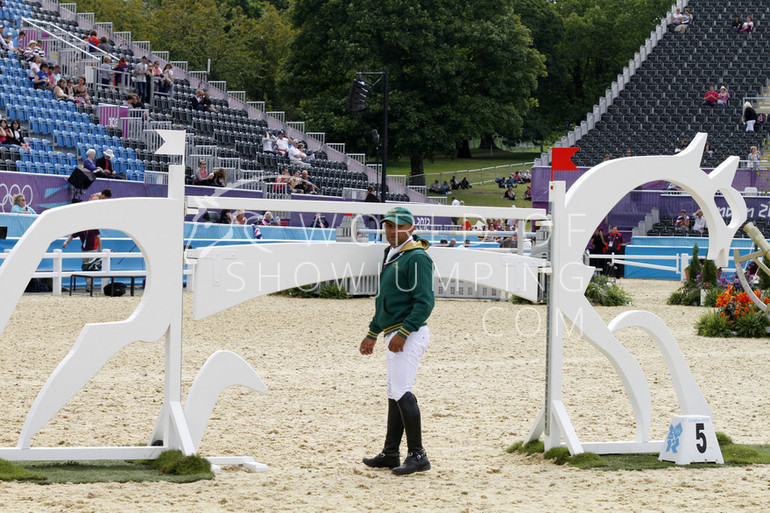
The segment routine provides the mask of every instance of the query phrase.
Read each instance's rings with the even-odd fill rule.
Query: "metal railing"
[[[525,162],[527,163],[510,164],[492,167],[488,167],[475,169],[451,171],[435,173],[428,173],[424,174],[426,183],[432,182],[438,179],[440,186],[446,180],[448,184],[453,176],[458,182],[467,177],[471,185],[490,183],[499,178],[504,179],[508,178],[517,171],[528,171],[534,164],[534,162]],[[388,176],[395,179],[397,176]],[[404,175],[403,180],[407,179]]]

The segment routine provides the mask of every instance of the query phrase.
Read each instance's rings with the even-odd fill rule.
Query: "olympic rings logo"
[[[0,212],[9,212],[13,206],[13,197],[17,194],[23,194],[27,200],[27,204],[30,205],[33,203],[33,190],[31,185],[27,184],[20,186],[17,184],[8,185],[4,183],[0,183]],[[6,204],[9,207],[6,209]]]

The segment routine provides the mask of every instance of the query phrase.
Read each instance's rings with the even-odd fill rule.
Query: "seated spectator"
[[[210,112],[218,112],[218,109],[215,108],[210,97],[210,93],[209,91],[205,91],[205,92],[202,99],[201,98],[201,102],[204,106],[204,110],[206,110]]]
[[[22,55],[24,59],[30,62],[34,60],[34,59],[37,54],[35,50],[36,44],[36,40],[30,40]]]
[[[447,181],[444,181],[441,187],[441,193],[444,194],[449,194],[451,191],[449,184],[448,185]]]
[[[82,77],[78,77],[78,83],[74,87],[74,97],[78,103],[82,103],[90,105],[91,103],[90,98],[89,100],[88,90],[85,77],[80,76]]]
[[[690,217],[687,215],[685,210],[681,210],[680,213],[675,222],[675,229],[679,231],[683,231],[685,232],[689,231],[690,227]]]
[[[65,93],[70,96],[75,97],[75,87],[74,80],[72,79],[68,79],[66,84]]]
[[[313,158],[304,153],[304,146],[302,143],[298,143],[294,140],[294,144],[290,145],[288,149],[288,155],[291,163],[309,167],[310,166],[309,162]]]
[[[224,169],[220,168],[212,172],[213,176],[209,181],[209,186],[220,187],[226,187],[226,173]]]
[[[758,116],[756,112],[752,107],[751,103],[747,101],[744,104],[743,117],[743,121],[746,125],[746,132],[754,132],[754,127]]]
[[[89,36],[85,39],[88,45],[88,49],[87,47],[89,53],[95,53],[100,44],[100,40],[96,31],[97,30],[91,30]]]
[[[191,100],[191,106],[193,110],[198,110],[200,111],[207,110],[205,105],[203,102],[203,91],[198,88],[195,92],[194,96]]]
[[[12,145],[23,146],[25,143],[25,139],[21,132],[20,120],[16,119],[12,121],[9,129],[6,133],[6,144]]]
[[[438,180],[435,180],[431,185],[429,188],[429,192],[440,194],[441,190],[440,185]]]
[[[366,191],[364,202],[379,202],[379,199],[374,192],[374,188],[372,185],[368,185]]]
[[[260,223],[261,226],[277,225],[278,223],[273,219],[273,215],[270,211],[266,211]]]
[[[707,142],[705,146],[704,147],[704,153],[706,153],[709,157],[713,157],[714,149],[712,145],[711,147],[711,144]]]
[[[67,81],[61,78],[54,89],[54,94],[57,100],[64,101],[75,102],[76,100],[74,96],[71,96],[66,93]]]
[[[678,33],[685,33],[689,28],[693,21],[693,17],[689,9],[687,7],[682,16],[682,20],[680,24],[674,27],[674,31]]]
[[[101,171],[94,172],[97,177],[112,179],[125,179],[124,175],[116,172],[114,169],[114,165],[111,159],[114,158],[114,152],[110,149],[106,149],[103,154],[103,156],[95,160],[95,164]]]
[[[113,53],[114,51],[114,46],[110,43],[108,38],[106,36],[102,36],[100,39],[98,47],[103,51],[106,53]]]
[[[222,209],[220,213],[219,222],[221,224],[232,224],[234,221],[231,210],[229,209]]]
[[[607,161],[611,160],[611,158],[609,154],[605,154],[603,161]]]
[[[450,185],[453,191],[459,188],[459,184],[457,181],[455,176],[453,176],[450,181]]]
[[[727,107],[730,97],[730,95],[726,86],[721,86],[718,96],[717,106],[722,107]]]
[[[289,139],[285,136],[285,132],[282,130],[277,131],[277,138],[274,143],[276,152],[281,155],[286,156],[288,152],[290,143]]]
[[[160,90],[160,92],[165,93],[169,93],[173,85],[174,76],[173,67],[171,64],[166,64],[163,69],[163,78]]]
[[[742,25],[741,29],[738,31],[741,33],[753,33],[754,31],[754,24],[752,20],[751,16],[747,16],[746,20]]]
[[[60,65],[55,65],[51,68],[49,67],[52,71],[54,82],[54,83],[58,83],[63,77],[62,76],[61,69]]]
[[[682,143],[679,147],[675,149],[675,153],[678,153],[686,149],[689,144],[688,140],[687,139],[683,139]]]
[[[706,92],[704,96],[704,100],[702,103],[703,106],[715,107],[719,100],[719,95],[716,91],[715,86],[710,86],[710,90]]]
[[[302,182],[304,185],[304,192],[307,194],[316,194],[316,189],[314,184],[310,181],[308,171],[304,170],[302,172]]]
[[[532,190],[531,186],[528,186],[524,194],[524,199],[530,201],[532,200]]]
[[[51,90],[49,83],[48,75],[47,70],[48,66],[44,63],[40,63],[40,71],[37,72],[33,78],[33,85],[34,89],[38,89]]]
[[[463,177],[462,181],[460,183],[460,188],[463,189],[470,189],[473,187],[472,186],[469,182],[467,177]]]
[[[738,33],[741,29],[743,25],[744,24],[740,21],[740,17],[737,15],[735,15],[731,28],[733,32]]]
[[[703,212],[699,209],[695,214],[694,224],[693,225],[693,231],[698,232],[702,234],[706,227],[706,221],[703,216]]]
[[[749,162],[749,169],[757,171],[760,169],[761,154],[758,150],[757,146],[751,146],[750,151],[747,159]]]
[[[516,199],[515,193],[513,187],[509,186],[502,197],[503,197],[503,199],[511,200],[512,201]]]
[[[97,166],[95,162],[95,158],[96,152],[94,149],[87,149],[87,156],[83,163],[82,167],[90,171],[95,174],[99,171],[103,170]]]
[[[105,56],[102,63],[99,65],[98,74],[99,80],[102,86],[109,86],[113,79],[111,60],[110,56]]]
[[[42,63],[42,59],[39,56],[35,56],[32,62],[31,60],[29,71],[28,74],[28,78],[32,81],[40,70],[40,67]]]
[[[209,179],[213,178],[213,173],[210,174],[207,169],[207,163],[204,159],[199,161],[199,166],[194,176],[193,183],[196,185],[203,185],[207,184]],[[205,181],[207,183],[201,183]]]
[[[30,207],[26,203],[26,199],[24,194],[17,194],[13,196],[13,205],[11,209],[11,213],[33,215],[37,215],[36,211]]]
[[[269,131],[266,131],[261,140],[262,144],[262,149],[263,153],[275,154],[275,145],[276,137],[272,135]]]
[[[314,228],[329,228],[329,224],[325,216],[324,216],[320,213],[316,213],[313,223],[311,227]]]
[[[137,108],[137,98],[134,94],[129,94],[121,105],[122,108],[132,109]]]
[[[677,7],[674,14],[672,16],[672,22],[668,26],[669,30],[674,30],[678,26],[684,22],[684,16],[681,12],[681,8]]]
[[[8,140],[11,133],[9,128],[5,119],[0,119],[0,146],[7,147],[13,145]]]
[[[236,213],[235,217],[232,222],[233,224],[244,225],[248,224],[248,220],[245,215],[245,211],[238,209]]]
[[[294,193],[304,193],[305,189],[301,176],[300,171],[295,171],[293,175],[290,179],[288,183],[289,192]]]

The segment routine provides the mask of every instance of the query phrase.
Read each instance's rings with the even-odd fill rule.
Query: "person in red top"
[[[704,98],[702,105],[705,106],[715,107],[717,104],[719,99],[719,95],[716,90],[715,86],[711,86],[709,91],[705,93]]]
[[[88,44],[88,49],[89,53],[94,53],[99,45],[100,41],[95,30],[91,30],[89,37],[85,40]]]

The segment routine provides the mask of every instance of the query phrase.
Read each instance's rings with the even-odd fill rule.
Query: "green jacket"
[[[381,331],[386,335],[398,330],[401,335],[405,337],[425,324],[434,306],[433,273],[433,263],[426,251],[430,244],[425,240],[413,235],[413,240],[408,242],[404,246],[387,265],[384,263],[390,250],[390,245],[385,249],[378,293],[376,297],[376,310],[366,337],[375,340]]]

